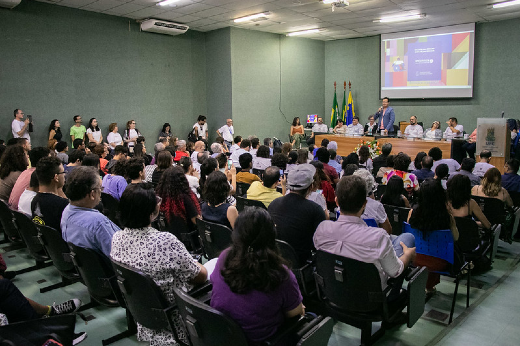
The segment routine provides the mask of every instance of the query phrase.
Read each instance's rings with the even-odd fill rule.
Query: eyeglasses
[[[56,173],[57,175],[64,174],[65,174],[65,171]]]
[[[134,122],[130,123],[133,124],[137,124]]]

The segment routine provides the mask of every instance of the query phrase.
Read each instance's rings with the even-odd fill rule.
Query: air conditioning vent
[[[170,35],[177,35],[185,33],[189,28],[189,26],[182,24],[153,19],[149,19],[141,22],[141,30],[151,32]]]

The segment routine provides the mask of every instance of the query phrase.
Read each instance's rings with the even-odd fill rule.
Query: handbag
[[[199,138],[195,133],[195,129],[192,129],[189,133],[187,137],[188,137],[188,141],[193,142],[193,143],[197,142],[198,138]]]

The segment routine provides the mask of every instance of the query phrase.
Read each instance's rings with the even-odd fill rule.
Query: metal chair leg
[[[460,278],[460,276],[457,276],[456,280],[456,284],[454,292],[454,296],[453,297],[451,309],[450,313],[449,324],[451,324],[453,317],[456,300],[458,289]]]

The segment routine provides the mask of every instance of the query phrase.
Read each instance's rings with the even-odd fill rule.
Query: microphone
[[[505,118],[504,117],[505,112],[503,111],[502,110],[501,117],[501,118]]]

